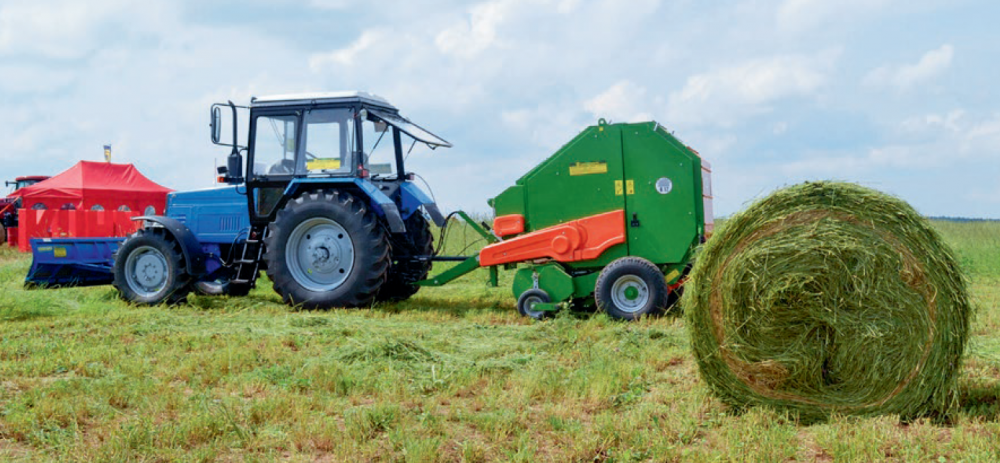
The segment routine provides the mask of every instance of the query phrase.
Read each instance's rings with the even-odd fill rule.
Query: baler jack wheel
[[[663,311],[668,305],[669,288],[666,283],[663,273],[652,263],[645,259],[630,256],[615,260],[601,271],[595,286],[595,298],[598,306],[612,317],[627,320],[634,320],[645,315],[652,315]]]
[[[517,303],[518,310],[521,315],[533,318],[539,320],[546,318],[553,314],[549,311],[537,310],[534,308],[536,304],[551,302],[550,296],[543,290],[539,289],[531,289],[521,294]]]

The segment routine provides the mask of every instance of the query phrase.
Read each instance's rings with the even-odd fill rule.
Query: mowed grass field
[[[869,418],[835,417],[823,423],[804,425],[778,411],[760,408],[737,414],[713,398],[699,378],[682,317],[669,316],[632,323],[615,322],[602,314],[564,312],[551,321],[537,322],[518,316],[509,287],[510,273],[497,289],[487,288],[483,270],[444,288],[422,290],[410,301],[360,310],[298,311],[283,305],[265,280],[246,298],[190,297],[187,305],[172,307],[133,307],[118,301],[112,287],[35,291],[21,289],[31,258],[4,247],[0,254],[0,461],[617,461],[871,461],[1000,462],[1000,223],[934,223],[956,251],[967,273],[977,313],[960,378],[954,412],[943,420],[902,423],[896,416]]]

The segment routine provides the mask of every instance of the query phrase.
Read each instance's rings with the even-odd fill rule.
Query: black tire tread
[[[117,289],[119,297],[128,302],[139,305],[146,305],[150,306],[164,303],[168,305],[176,305],[184,302],[192,288],[191,282],[180,245],[171,235],[161,228],[148,228],[139,230],[126,239],[115,253],[113,257],[115,264],[113,286]],[[165,244],[165,256],[174,273],[174,289],[163,298],[159,300],[144,300],[132,291],[125,280],[119,265],[124,266],[126,261],[125,256],[121,255],[122,251],[129,251],[134,244],[140,239],[153,240],[154,243],[158,241]]]
[[[535,288],[527,290],[519,296],[517,303],[518,310],[521,315],[538,320],[541,320],[552,316],[554,313],[547,311],[530,311],[526,304],[527,304],[526,300],[533,295],[538,297],[547,303],[551,301],[551,297],[543,290]]]
[[[606,266],[601,272],[596,282],[594,296],[598,308],[614,318],[626,320],[634,320],[643,316],[650,316],[659,314],[668,308],[669,295],[670,291],[663,274],[658,267],[647,259],[633,256],[628,256],[616,260]],[[626,274],[633,274],[645,279],[651,293],[651,300],[646,309],[635,313],[620,311],[615,308],[610,293],[615,281]]]
[[[288,202],[277,214],[275,219],[269,226],[264,241],[266,249],[264,259],[267,265],[267,275],[272,280],[274,291],[278,293],[286,304],[307,309],[328,309],[334,307],[361,307],[370,306],[380,288],[384,284],[389,266],[389,245],[384,233],[373,212],[368,210],[364,203],[347,192],[336,190],[318,190],[305,193]],[[361,272],[350,288],[340,287],[328,293],[339,293],[335,295],[326,294],[322,297],[313,297],[296,282],[288,270],[285,261],[284,242],[278,242],[283,235],[288,235],[301,221],[294,221],[298,215],[309,213],[309,208],[325,208],[325,204],[335,205],[326,212],[343,215],[336,220],[350,233],[355,246],[355,260],[353,272]],[[344,285],[349,284],[350,276]]]
[[[390,235],[390,258],[391,264],[389,268],[386,281],[376,297],[376,301],[389,301],[396,302],[406,300],[418,292],[420,288],[412,283],[426,279],[432,267],[432,261],[420,262],[403,262],[396,260],[402,256],[430,256],[433,252],[433,237],[429,224],[422,214],[418,211],[405,221],[406,233]]]

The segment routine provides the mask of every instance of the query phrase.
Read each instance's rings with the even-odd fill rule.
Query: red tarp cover
[[[21,208],[32,209],[37,204],[43,204],[47,210],[57,210],[72,207],[78,210],[91,210],[98,206],[106,211],[127,210],[144,214],[151,205],[155,214],[164,214],[166,195],[172,190],[155,183],[144,176],[132,164],[116,164],[100,162],[81,161],[73,167],[49,179],[21,189],[13,194],[22,198]]]

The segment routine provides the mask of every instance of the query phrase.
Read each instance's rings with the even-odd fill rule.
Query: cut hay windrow
[[[953,397],[952,390],[967,338],[971,312],[965,281],[954,256],[924,218],[899,199],[854,184],[821,182],[802,184],[777,191],[728,220],[703,248],[686,285],[683,305],[702,378],[719,398],[736,408],[766,404],[814,418],[834,414],[923,416],[946,411]]]

